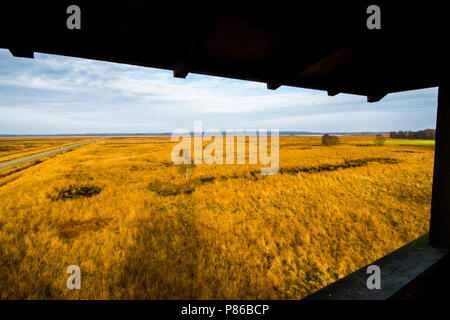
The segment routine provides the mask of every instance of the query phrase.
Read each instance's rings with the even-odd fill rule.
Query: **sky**
[[[35,59],[13,57],[7,49],[0,49],[0,134],[54,134],[171,132],[177,129],[193,130],[194,121],[203,121],[203,130],[250,129],[277,129],[282,131],[335,132],[380,132],[404,130],[418,130],[435,127],[436,115],[437,88],[433,88],[390,94],[377,103],[366,103],[366,97],[345,94],[329,97],[325,91],[296,88],[283,86],[276,90],[268,90],[265,84],[217,77],[189,74],[186,79],[174,78],[172,71],[60,56],[35,53]]]

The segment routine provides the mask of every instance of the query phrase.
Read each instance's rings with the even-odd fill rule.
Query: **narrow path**
[[[67,146],[62,147],[57,149],[47,151],[22,158],[9,161],[2,163],[0,163],[0,168],[6,167],[12,165],[22,162],[41,157],[47,155],[63,151],[69,149],[77,147],[90,143],[97,141],[105,138],[101,137],[103,138],[98,138],[96,139],[83,142]]]

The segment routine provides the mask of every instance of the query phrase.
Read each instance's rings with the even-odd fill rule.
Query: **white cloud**
[[[20,123],[20,115],[25,112],[39,113],[51,123],[52,115],[60,117],[53,127],[64,131],[64,122],[70,121],[70,128],[76,128],[80,131],[95,132],[95,122],[112,132],[117,128],[135,133],[137,124],[149,123],[141,126],[142,130],[154,130],[167,131],[168,127],[190,127],[192,119],[209,121],[219,128],[222,122],[237,127],[264,125],[271,128],[276,124],[281,129],[305,130],[299,127],[322,128],[321,121],[329,126],[333,117],[340,123],[338,127],[359,127],[357,117],[367,117],[367,110],[378,110],[374,117],[378,120],[371,125],[373,130],[376,125],[382,128],[382,120],[377,115],[383,112],[404,110],[419,114],[426,112],[432,116],[435,111],[436,88],[390,95],[374,105],[366,103],[365,97],[342,94],[331,98],[321,91],[282,87],[275,91],[267,90],[265,84],[191,74],[185,79],[174,78],[171,71],[132,66],[113,63],[39,54],[33,60],[12,58],[6,50],[0,50],[0,66],[8,66],[0,76],[0,116],[6,112]],[[28,126],[25,120],[21,126]],[[24,128],[17,127],[18,132]],[[0,126],[0,133],[4,132]]]

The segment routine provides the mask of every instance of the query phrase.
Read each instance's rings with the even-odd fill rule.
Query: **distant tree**
[[[326,146],[337,145],[339,142],[339,138],[337,136],[333,136],[328,134],[324,134],[322,137],[322,145]]]
[[[382,135],[381,134],[377,134],[375,139],[374,142],[375,145],[380,146],[384,145],[385,141],[385,137]]]
[[[431,140],[435,140],[435,129],[426,129],[424,130],[420,130],[415,132],[411,131],[407,131],[391,132],[389,136],[390,138],[407,139],[414,139]]]

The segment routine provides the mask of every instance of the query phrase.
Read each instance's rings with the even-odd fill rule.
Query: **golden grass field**
[[[0,163],[28,156],[30,155],[47,151],[68,145],[75,144],[90,139],[86,137],[70,136],[72,137],[61,136],[59,137],[30,137],[26,138],[20,137],[6,137],[0,138]]]
[[[171,163],[170,152],[176,142],[170,142],[170,137],[141,136],[107,138],[17,169],[0,168],[0,298],[8,299],[298,299],[366,265],[424,234],[428,231],[434,151],[433,147],[398,143],[375,146],[370,136],[344,136],[338,146],[320,146],[320,137],[280,137],[280,173],[269,176],[254,175],[261,165],[196,165],[188,179],[181,167]],[[66,286],[68,265],[80,265],[82,290],[69,290]],[[47,137],[49,146],[62,140]],[[18,154],[30,151],[18,148]],[[1,145],[9,145],[3,138]],[[0,152],[0,161],[6,157]]]

